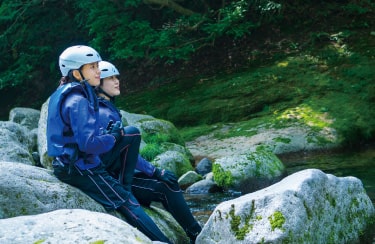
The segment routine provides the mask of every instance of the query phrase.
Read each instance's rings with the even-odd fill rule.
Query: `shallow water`
[[[366,191],[375,206],[375,144],[364,149],[353,151],[329,152],[320,152],[286,155],[279,157],[286,167],[288,175],[292,174],[298,171],[310,168],[314,168],[319,169],[326,173],[332,174],[338,177],[349,176],[353,176],[358,178],[361,180]],[[215,193],[213,194],[201,194],[197,195],[185,194],[185,197],[192,210],[193,214],[200,223],[203,226],[216,206],[220,203],[224,201],[239,197],[241,195],[234,193]],[[375,243],[375,230],[370,230],[370,236],[373,236],[372,243]]]

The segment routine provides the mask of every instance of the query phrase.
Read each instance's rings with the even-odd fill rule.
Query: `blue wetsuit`
[[[100,203],[108,210],[118,210],[123,214],[129,223],[140,230],[152,240],[170,243],[170,242],[151,219],[144,211],[129,189],[112,176],[103,165],[99,155],[108,152],[116,150],[121,150],[121,154],[126,165],[131,166],[128,170],[133,176],[135,165],[137,162],[141,137],[139,133],[134,133],[130,136],[123,136],[117,143],[114,136],[104,133],[105,129],[100,126],[99,120],[98,102],[92,87],[86,82],[71,82],[61,86],[51,95],[48,108],[47,129],[47,140],[48,154],[54,158],[53,164],[54,170],[54,174],[62,181],[72,185],[78,188]]]
[[[152,164],[139,155],[134,176],[132,180],[132,192],[139,202],[144,205],[149,206],[153,201],[162,203],[165,209],[172,214],[172,215],[183,228],[191,239],[195,240],[196,235],[200,233],[201,229],[200,226],[193,216],[183,196],[183,193],[177,182],[174,184],[168,184],[158,179],[154,176],[155,168]],[[99,122],[102,127],[106,127],[110,120],[115,121],[121,121],[121,115],[119,111],[112,102],[101,97],[99,97]],[[122,162],[113,160],[107,167],[108,171],[113,175],[120,178],[120,182],[122,182],[121,175],[117,172],[122,172],[126,165],[120,163]],[[124,130],[134,133],[135,131],[139,132],[139,130],[133,126],[127,126]],[[106,153],[101,156],[104,162],[109,161],[105,159],[112,153]],[[125,182],[129,182],[130,180],[125,180]]]

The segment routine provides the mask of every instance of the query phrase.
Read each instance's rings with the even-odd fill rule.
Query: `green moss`
[[[38,240],[34,242],[32,243],[34,244],[40,244],[45,242],[45,239],[40,239],[42,240]]]
[[[335,197],[333,197],[328,193],[326,193],[326,198],[328,202],[329,202],[332,207],[336,207],[336,200],[333,198]]]
[[[357,198],[352,198],[351,205],[357,208],[359,207],[359,202]]]
[[[301,104],[303,105],[290,109],[288,109],[281,113],[278,118],[279,120],[296,121],[307,125],[310,127],[316,128],[320,130],[331,125],[332,121],[326,118],[326,115],[322,112],[315,110],[310,106],[306,104]]]
[[[252,229],[252,225],[250,224],[249,224],[251,217],[251,213],[250,216],[245,217],[244,225],[241,227],[240,228],[241,222],[241,218],[242,217],[235,215],[235,206],[233,205],[231,205],[231,210],[230,208],[229,214],[231,218],[230,225],[231,225],[231,229],[235,234],[237,240],[244,240],[245,237],[248,232]]]
[[[306,201],[303,201],[304,208],[305,208],[308,219],[311,220],[312,218],[312,212],[308,206],[307,205]]]
[[[269,219],[272,231],[273,231],[277,228],[283,230],[282,227],[285,222],[285,218],[281,212],[280,211],[276,211],[273,215],[269,216],[268,220]]]
[[[147,143],[161,144],[161,143],[165,142],[169,142],[184,146],[184,141],[179,132],[174,126],[174,125],[167,121],[160,120],[158,121],[163,121],[164,124],[170,124],[170,128],[166,131],[164,127],[161,125],[157,123],[155,123],[156,128],[151,129],[147,128],[147,129],[143,128],[144,130],[142,134],[142,139]]]
[[[103,244],[107,241],[105,240],[99,240],[95,241],[89,243],[91,244]]]
[[[162,151],[159,144],[151,143],[150,143],[141,149],[140,153],[142,157],[149,161],[152,161],[155,157],[161,153],[162,153]]]
[[[213,163],[212,170],[214,178],[214,179],[218,186],[224,187],[229,187],[233,185],[234,181],[232,174],[230,171],[226,171],[218,164]]]
[[[277,142],[286,143],[284,144],[288,144],[292,141],[291,140],[290,138],[280,137],[276,137],[278,138],[274,138],[273,141]]]
[[[28,215],[29,213],[27,208],[23,207],[22,207],[20,211],[20,215]]]

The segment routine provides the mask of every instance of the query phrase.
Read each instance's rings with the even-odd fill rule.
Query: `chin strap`
[[[101,88],[99,85],[97,88],[96,87],[98,93],[102,93],[103,94],[110,99],[110,100],[113,104],[115,100],[115,97],[113,96],[111,96],[102,89]]]

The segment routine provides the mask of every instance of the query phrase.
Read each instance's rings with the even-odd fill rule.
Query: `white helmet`
[[[82,65],[97,62],[102,60],[98,52],[89,46],[77,45],[78,46],[73,46],[66,49],[62,53],[59,58],[59,64],[60,70],[63,76],[67,76],[68,72],[71,70],[79,69]]]
[[[119,75],[119,71],[117,69],[114,65],[106,61],[100,61],[99,64],[99,68],[101,71],[101,73],[100,78],[103,79],[108,77],[113,76]]]

